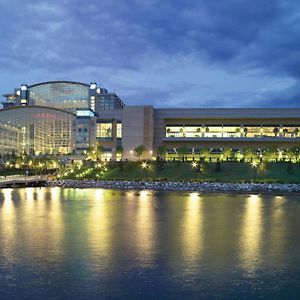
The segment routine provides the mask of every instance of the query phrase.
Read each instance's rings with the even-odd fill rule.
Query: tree
[[[300,151],[299,147],[295,146],[297,147],[292,147],[291,151],[293,155],[293,156],[296,160],[297,162],[299,158]]]
[[[299,133],[299,128],[295,128],[294,132],[294,136],[297,137],[298,137]]]
[[[233,153],[231,148],[225,148],[224,150],[223,148],[223,153],[222,153],[224,158],[227,160],[233,157]]]
[[[278,149],[275,147],[270,147],[266,149],[265,150],[263,154],[265,159],[269,161],[275,160],[278,159]]]
[[[276,126],[273,130],[274,136],[277,137],[279,132],[279,128],[277,127]]]
[[[177,152],[181,159],[184,160],[184,156],[188,154],[188,149],[184,146],[179,148],[178,148]]]
[[[166,137],[170,137],[171,130],[172,129],[168,128],[166,130]]]
[[[99,142],[96,147],[89,147],[87,150],[87,159],[92,161],[101,160],[101,157],[104,151],[104,148]]]
[[[252,160],[252,159],[257,157],[257,153],[256,153],[255,149],[252,148],[248,148],[243,151],[243,155],[245,159]]]
[[[285,137],[288,132],[288,130],[289,129],[285,128],[283,130],[283,136]]]
[[[210,155],[210,149],[208,148],[202,148],[200,151],[201,156],[205,159],[206,158]]]
[[[160,157],[164,158],[165,157],[167,152],[167,148],[165,146],[161,145],[162,146],[158,146],[156,149],[156,154]]]
[[[96,152],[93,147],[90,146],[87,150],[87,159],[90,160],[96,160]]]
[[[247,127],[244,127],[243,132],[244,130],[244,137],[247,137],[248,129]]]
[[[179,133],[180,131],[181,137],[185,137],[184,128],[180,128]]]
[[[288,149],[285,151],[285,154],[287,157],[288,158],[297,160],[298,158],[299,152],[299,148],[297,147],[293,147]]]
[[[96,149],[96,158],[97,160],[101,160],[101,157],[104,152],[104,147],[99,143],[98,142]]]
[[[141,145],[139,146],[134,149],[134,153],[135,157],[137,157],[139,161],[144,155],[146,150],[144,145]]]

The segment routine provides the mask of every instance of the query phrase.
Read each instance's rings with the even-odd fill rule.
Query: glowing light
[[[257,162],[253,162],[251,163],[252,167],[256,168],[258,164]]]
[[[102,189],[97,189],[96,192],[96,199],[99,199],[104,200],[104,197],[103,199],[104,195],[104,190]]]
[[[148,191],[144,190],[143,189],[140,193],[140,196],[141,200],[145,200],[148,199]]]
[[[142,162],[141,167],[144,169],[148,168],[148,164],[146,162]]]
[[[200,200],[200,197],[198,193],[197,192],[193,192],[189,194],[189,199],[193,201]]]
[[[192,167],[195,168],[197,167],[197,163],[196,162],[192,162]]]
[[[243,263],[244,269],[250,272],[255,268],[260,256],[262,237],[262,198],[258,195],[252,195],[246,200],[245,207],[245,212],[243,220],[242,230],[241,235],[241,256]]]
[[[196,265],[202,253],[203,247],[203,226],[202,228],[203,220],[203,216],[201,196],[196,192],[191,192],[189,196],[184,203],[185,203],[184,216],[183,214],[181,237],[185,263],[188,268],[192,268],[195,263]]]
[[[138,202],[134,204],[136,205],[136,219],[134,225],[131,229],[133,233],[132,237],[132,242],[134,246],[135,251],[135,255],[137,256],[139,264],[143,267],[147,267],[151,266],[154,261],[155,252],[156,246],[157,229],[155,219],[156,216],[155,211],[155,205],[153,205],[153,194],[148,191],[144,190],[139,193]]]

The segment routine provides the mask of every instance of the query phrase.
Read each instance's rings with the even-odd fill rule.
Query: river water
[[[167,299],[299,299],[300,288],[300,195],[280,196],[266,196],[227,194],[204,194],[180,192],[118,191],[95,189],[25,188],[23,189],[0,189],[0,299]]]

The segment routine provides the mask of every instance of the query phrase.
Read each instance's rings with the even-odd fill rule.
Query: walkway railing
[[[0,186],[4,186],[8,184],[18,184],[26,183],[47,181],[48,177],[47,175],[26,176],[22,175],[11,175],[9,176],[0,176]]]

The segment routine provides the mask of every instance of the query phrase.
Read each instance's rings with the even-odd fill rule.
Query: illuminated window
[[[102,138],[111,139],[112,137],[112,123],[98,123],[97,126],[97,138]]]
[[[117,123],[117,138],[122,138],[122,123]]]
[[[165,136],[168,138],[274,138],[278,137],[283,138],[295,138],[300,137],[300,126],[296,125],[286,125],[280,126],[279,124],[267,125],[268,124],[262,125],[258,124],[252,125],[239,124],[233,125],[230,124],[226,125],[216,125],[198,124],[196,125],[167,125],[165,130]]]

